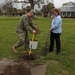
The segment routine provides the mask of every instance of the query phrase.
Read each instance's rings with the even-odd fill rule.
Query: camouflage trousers
[[[29,41],[28,32],[27,34],[23,33],[19,33],[18,31],[18,40],[15,44],[14,47],[17,48],[23,45],[24,45],[24,50],[28,50],[29,48]]]

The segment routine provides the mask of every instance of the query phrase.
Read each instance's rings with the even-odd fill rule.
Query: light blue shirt
[[[55,17],[54,17],[52,21],[51,28],[53,29],[52,32],[55,33],[61,33],[62,31],[61,24],[62,26],[62,19],[60,15],[59,15]]]

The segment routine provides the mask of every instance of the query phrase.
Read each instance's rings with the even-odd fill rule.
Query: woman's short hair
[[[58,13],[58,15],[60,15],[60,13],[59,9],[55,8],[52,10]]]

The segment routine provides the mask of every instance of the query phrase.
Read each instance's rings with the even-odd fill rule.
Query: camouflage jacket
[[[17,25],[16,32],[24,32],[25,33],[26,31],[26,34],[28,30],[29,31],[32,33],[32,29],[36,30],[35,29],[33,25],[32,20],[32,19],[27,17],[27,13],[25,16],[24,14],[20,20],[19,24]]]

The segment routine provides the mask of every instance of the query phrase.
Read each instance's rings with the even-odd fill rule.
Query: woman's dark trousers
[[[50,41],[49,52],[53,52],[54,44],[54,39],[56,42],[56,46],[57,52],[56,50],[57,53],[60,52],[60,43],[61,45],[60,40],[60,34],[62,33],[55,33],[51,32],[50,35]]]

